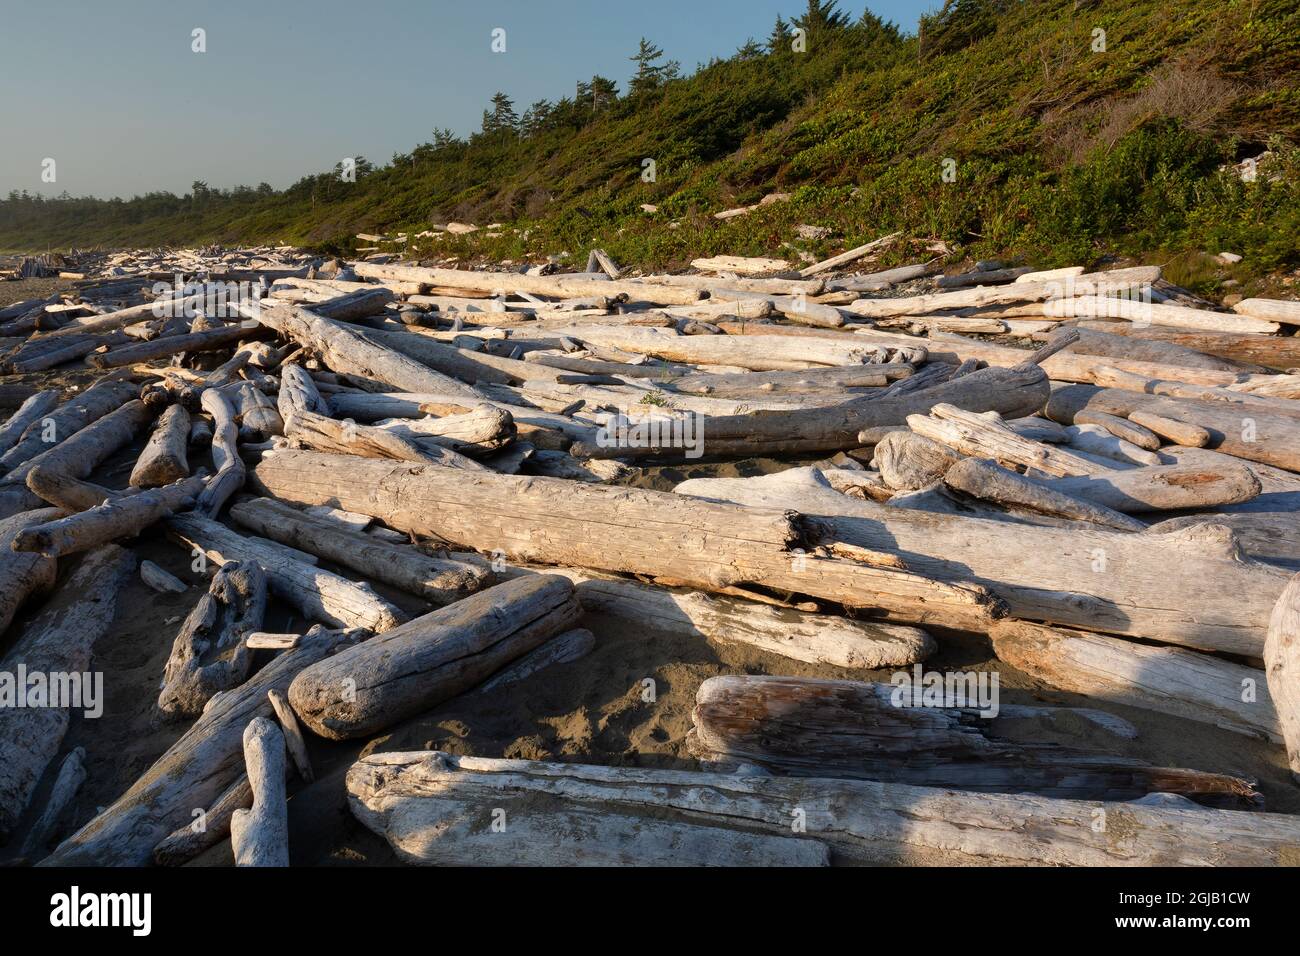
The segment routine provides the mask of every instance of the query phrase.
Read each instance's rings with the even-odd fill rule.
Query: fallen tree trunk
[[[203,487],[206,478],[196,476],[162,488],[108,497],[99,504],[76,513],[24,529],[14,536],[12,546],[13,551],[39,553],[55,558],[86,550],[121,539],[132,538],[157,521],[188,506]],[[32,480],[43,469],[36,469],[29,477],[34,494],[41,485],[40,479]]]
[[[43,554],[15,551],[12,547],[15,537],[25,529],[41,525],[64,516],[65,512],[59,508],[39,508],[0,520],[0,637],[3,637],[18,610],[29,598],[40,595],[53,586],[57,573],[55,559]]]
[[[165,336],[142,343],[87,356],[87,364],[103,369],[122,367],[182,353],[196,353],[222,350],[240,340],[268,334],[260,330],[246,328],[241,323],[214,329],[186,334]]]
[[[1268,688],[1275,704],[1286,749],[1289,766],[1296,781],[1300,783],[1300,574],[1291,580],[1274,609],[1270,622],[1264,652]]]
[[[188,545],[206,554],[220,564],[236,561],[254,561],[266,572],[273,593],[295,607],[311,620],[319,621],[332,627],[364,628],[378,633],[393,628],[407,616],[379,595],[368,583],[357,583],[287,556],[278,545],[270,545],[240,535],[220,524],[191,513],[166,518],[167,527]]]
[[[133,487],[148,488],[163,486],[182,479],[190,474],[187,453],[191,423],[189,412],[182,406],[177,404],[169,407],[162,413],[148,442],[131,473],[129,482]]]
[[[5,454],[17,444],[27,429],[55,408],[59,404],[60,392],[56,389],[48,389],[30,396],[22,404],[4,423],[0,430],[0,455]]]
[[[245,729],[242,738],[245,767],[252,795],[251,808],[237,809],[231,815],[231,841],[236,867],[287,867],[289,863],[287,799],[285,789],[285,740],[280,728],[268,716],[253,717]]]
[[[246,469],[238,450],[238,430],[233,406],[223,392],[216,388],[204,389],[200,399],[201,407],[213,418],[213,436],[211,444],[211,455],[216,472],[199,496],[194,509],[197,514],[212,519],[218,515],[230,497],[243,487],[246,480]]]
[[[87,773],[84,765],[85,751],[82,747],[75,747],[63,760],[45,803],[43,812],[29,830],[23,845],[23,855],[29,859],[39,859],[43,857],[51,836],[54,832],[60,818],[86,779]]]
[[[267,577],[255,561],[228,563],[218,569],[206,592],[182,623],[165,666],[162,687],[157,704],[159,711],[169,717],[198,716],[213,695],[237,686],[246,679],[252,660],[251,652],[244,643],[246,636],[261,629],[267,606]]]
[[[470,457],[482,457],[500,450],[516,438],[517,430],[509,412],[497,406],[482,404],[465,413],[436,418],[409,420],[400,419],[380,422],[378,427],[409,439],[422,448],[431,443]]]
[[[229,513],[233,519],[259,534],[286,545],[304,550],[362,573],[369,579],[381,581],[439,605],[451,604],[481,589],[491,577],[486,571],[467,563],[430,557],[408,546],[395,545],[372,536],[343,529],[333,522],[302,512],[272,499],[260,498],[235,504]]]
[[[1261,493],[1260,479],[1246,466],[1227,458],[1218,466],[1178,465],[1156,466],[1112,471],[1103,474],[1056,478],[1038,478],[1032,479],[1043,487],[1108,508],[1129,513],[1213,508],[1249,501]],[[1213,514],[1208,520],[1218,521],[1221,516]]]
[[[1276,710],[1260,670],[1199,653],[1173,648],[1153,647],[1111,637],[1015,621],[996,624],[990,633],[997,658],[1054,687],[1098,700],[1174,715],[1256,738],[1279,742],[1282,738]]]
[[[667,825],[791,837],[793,807],[807,828],[800,840],[828,845],[835,860],[850,863],[945,865],[1274,865],[1290,862],[1300,839],[1300,821],[1286,815],[1203,810],[1193,812],[1138,805],[1059,800],[1025,795],[982,794],[866,781],[773,777],[480,758],[433,752],[371,754],[355,763],[346,777],[351,811],[369,829],[387,839],[407,862],[450,864],[537,864],[580,861],[619,862],[618,846],[634,852],[648,819]],[[483,824],[485,807],[517,808],[512,818],[537,821],[537,825],[493,832]],[[683,859],[693,862],[713,860],[712,845]]]
[[[424,446],[391,430],[341,421],[303,411],[294,411],[285,424],[286,437],[299,446],[318,451],[361,457],[389,459],[436,464],[468,471],[486,471],[485,467],[450,449],[437,446]]]
[[[279,369],[280,379],[280,387],[277,406],[282,421],[286,421],[294,411],[303,411],[331,417],[333,413],[330,403],[320,393],[313,379],[300,365],[290,363],[284,365]]]
[[[101,380],[81,394],[71,398],[44,418],[39,429],[29,428],[22,438],[0,458],[0,468],[13,470],[107,414],[120,408],[134,396],[136,388],[128,382]]]
[[[911,570],[948,582],[976,582],[1007,601],[1012,616],[1259,658],[1268,616],[1288,577],[1280,570],[1237,559],[1233,544],[1202,525],[1174,534],[1133,534],[1079,528],[1057,529],[889,507],[835,493],[815,469],[805,468],[749,479],[695,479],[677,485],[676,493],[757,507],[798,510],[820,528],[823,538],[901,556]],[[1206,593],[1231,593],[1234,600],[1206,603]]]
[[[23,813],[47,767],[59,750],[75,707],[91,714],[103,708],[102,684],[86,686],[92,679],[89,669],[93,644],[107,631],[115,616],[118,594],[135,565],[133,554],[111,544],[87,556],[62,588],[21,633],[0,669],[9,674],[44,675],[45,681],[40,703],[30,696],[34,688],[23,686],[13,688],[24,700],[0,707],[0,835],[10,831]],[[67,684],[59,685],[59,674],[67,675]]]
[[[1099,331],[1127,338],[1169,344],[1245,364],[1283,370],[1300,366],[1300,339],[1293,337],[1248,333],[1182,329],[1165,326],[1148,326],[1127,322],[1082,321],[1076,324],[1082,329]],[[1111,354],[1124,354],[1116,351]]]
[[[693,753],[712,760],[747,762],[794,776],[830,776],[962,789],[975,792],[1030,793],[1067,799],[1134,800],[1155,792],[1173,792],[1221,809],[1248,809],[1260,805],[1260,794],[1241,778],[1178,768],[1153,767],[1141,761],[1046,743],[1021,743],[999,737],[989,718],[998,716],[996,693],[977,693],[973,682],[959,683],[947,675],[954,703],[946,699],[942,674],[937,689],[908,684],[743,675],[714,677],[702,682],[697,694],[690,740]]]
[[[426,615],[304,670],[292,683],[287,694],[296,714],[317,734],[332,739],[348,739],[372,734],[470,689],[513,660],[574,625],[582,613],[570,582],[562,577],[544,575],[507,582]]]
[[[1147,527],[1144,523],[1110,508],[1045,486],[989,461],[967,458],[951,466],[943,476],[944,483],[949,487],[981,499],[992,501],[1001,505],[1025,508],[1038,513],[1084,522],[1120,531],[1141,532]]]
[[[156,845],[180,826],[191,822],[193,809],[210,806],[244,774],[242,735],[251,719],[273,713],[266,693],[273,688],[283,691],[299,671],[326,656],[330,651],[352,638],[346,633],[315,628],[293,648],[277,655],[245,684],[214,697],[191,728],[118,799],[61,845],[41,864],[45,866],[96,866],[147,865]]]
[[[551,479],[454,472],[432,466],[415,466],[294,451],[278,451],[264,458],[255,470],[256,480],[265,493],[294,503],[327,504],[380,518],[390,527],[485,551],[499,550],[517,560],[649,575],[716,592],[741,583],[807,594],[846,605],[881,610],[893,621],[981,630],[1000,610],[981,588],[943,584],[893,568],[791,551],[801,540],[796,522],[780,510],[756,509],[689,501],[672,494]]]
[[[243,775],[233,784],[206,810],[202,810],[196,818],[180,827],[157,844],[152,852],[153,862],[161,866],[180,866],[205,850],[221,842],[229,836],[231,819],[236,810],[249,808],[252,803],[252,791],[247,776]]]
[[[933,405],[928,415],[909,415],[906,421],[914,433],[949,446],[964,455],[991,458],[1058,476],[1107,474],[1111,469],[1063,448],[1024,438],[1005,425],[1001,419],[985,413],[980,414],[946,403]]]

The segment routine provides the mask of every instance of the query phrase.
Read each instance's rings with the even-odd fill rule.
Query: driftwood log
[[[187,454],[191,423],[190,413],[182,406],[177,404],[169,407],[160,417],[150,438],[131,473],[129,481],[132,486],[144,488],[156,487],[172,483],[188,476],[190,471]]]
[[[1288,762],[1294,777],[1300,783],[1300,574],[1291,580],[1274,609],[1270,623],[1264,653],[1268,687],[1276,707],[1286,748]]]
[[[237,809],[231,815],[231,841],[237,867],[287,867],[289,863],[287,804],[285,785],[286,752],[284,735],[273,719],[259,715],[249,722],[242,736],[244,760],[252,797],[251,808]]]

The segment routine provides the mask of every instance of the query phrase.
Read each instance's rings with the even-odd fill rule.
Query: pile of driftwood
[[[877,242],[794,273],[769,274],[773,260],[700,259],[695,274],[628,277],[600,250],[583,273],[476,271],[393,262],[388,254],[346,264],[282,249],[105,256],[74,292],[0,311],[6,419],[0,429],[0,671],[83,671],[136,561],[130,542],[153,525],[211,564],[211,586],[176,632],[156,707],[192,726],[127,792],[49,852],[85,770],[80,748],[61,759],[67,709],[0,709],[0,832],[32,818],[25,852],[50,864],[178,864],[229,836],[240,866],[288,863],[286,778],[314,779],[305,738],[364,739],[467,692],[510,695],[513,682],[594,648],[584,610],[695,638],[744,643],[796,661],[846,668],[912,669],[952,631],[987,636],[998,658],[1054,688],[1197,721],[1276,744],[1300,768],[1300,465],[1300,302],[1249,299],[1224,312],[1163,282],[1156,267],[1039,273],[994,263],[946,277],[927,264],[844,276]],[[1300,818],[1264,813],[1252,780],[1114,756],[1104,742],[1134,728],[1103,709],[1073,708],[1098,731],[1096,750],[1032,745],[999,736],[974,705],[900,706],[889,683],[741,675],[710,679],[699,690],[690,743],[702,770],[673,771],[461,757],[435,752],[370,754],[346,778],[352,812],[412,863],[820,865],[835,861],[1055,864],[1259,864],[1300,860]],[[688,479],[670,492],[636,489],[629,480],[646,464],[762,456],[785,464],[764,477]],[[96,468],[147,435],[125,489],[96,484]],[[264,630],[272,599],[317,625],[303,635]],[[88,366],[105,374],[66,395],[58,376]],[[424,614],[403,612],[374,583],[424,601]],[[148,561],[140,572],[159,589],[178,583]],[[1071,708],[1001,707],[1052,720]],[[15,616],[63,580],[34,618]],[[31,806],[36,788],[53,779],[43,807]]]

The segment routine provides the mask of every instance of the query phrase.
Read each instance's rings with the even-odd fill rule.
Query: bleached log
[[[285,743],[290,756],[302,780],[309,783],[315,779],[300,726],[285,693],[272,688],[268,693],[268,698],[284,736]]]
[[[801,394],[826,390],[868,387],[882,387],[912,374],[913,367],[906,363],[894,363],[838,367],[828,366],[795,371],[755,372],[725,375],[715,374],[689,374],[673,379],[670,384],[673,391],[719,398],[735,398],[754,397],[763,394],[773,397],[789,394]],[[654,371],[659,366],[649,366]]]
[[[194,514],[183,514],[166,519],[167,527],[188,545],[201,551],[220,564],[236,561],[254,561],[266,572],[272,592],[296,608],[309,618],[334,627],[359,627],[378,633],[393,628],[407,616],[382,597],[367,583],[353,582],[341,576],[288,557],[279,546],[242,536],[217,523]]]
[[[1007,601],[1012,616],[1259,658],[1268,616],[1287,579],[1285,572],[1242,560],[1223,541],[1217,545],[1195,529],[1171,534],[1133,534],[1079,528],[1059,529],[887,507],[834,492],[815,469],[802,468],[749,479],[694,479],[676,486],[677,493],[767,509],[792,509],[813,520],[825,538],[905,557],[909,569],[949,582],[968,581],[983,585]],[[1206,602],[1205,594],[1233,594],[1233,601]]]
[[[1032,479],[1046,488],[1120,512],[1134,513],[1212,508],[1249,501],[1261,493],[1261,483],[1253,471],[1243,464],[1227,459],[1223,464],[1215,466],[1183,465],[1165,465],[1114,471],[1099,475]]]
[[[1119,389],[1099,389],[1085,385],[1069,385],[1054,390],[1046,408],[1049,417],[1064,424],[1072,423],[1075,412],[1087,409],[1128,417],[1135,411],[1145,411],[1176,421],[1206,429],[1210,437],[1208,447],[1248,461],[1255,461],[1293,471],[1300,471],[1300,419],[1266,410],[1226,404],[1150,395]]]
[[[488,552],[497,549],[518,560],[669,578],[684,585],[715,591],[742,584],[802,593],[851,606],[877,608],[901,623],[934,623],[979,631],[998,608],[982,589],[950,584],[937,586],[932,580],[893,568],[879,567],[853,560],[794,553],[802,532],[784,511],[694,502],[666,493],[540,478],[449,472],[437,468],[295,451],[278,451],[258,464],[254,476],[264,492],[284,500],[308,505],[326,503],[382,519],[389,527]]]
[[[472,351],[436,341],[427,336],[409,331],[396,332],[376,331],[368,334],[377,342],[429,368],[462,382],[482,384],[507,384],[542,378],[557,379],[563,372],[484,351]]]
[[[990,633],[998,659],[1053,687],[1102,701],[1174,715],[1276,743],[1282,740],[1278,716],[1262,671],[1204,654],[1175,648],[1155,647],[1097,634],[1008,620],[995,625]]]
[[[1097,368],[1094,378],[1097,385],[1102,388],[1110,388],[1175,398],[1181,398],[1237,406],[1237,410],[1244,412],[1251,408],[1300,418],[1300,403],[1293,400],[1232,390],[1232,388],[1204,386],[1181,382],[1147,378],[1109,367]],[[1089,411],[1084,414],[1104,414]],[[1277,380],[1285,376],[1271,376]]]
[[[801,842],[828,844],[836,860],[848,863],[980,865],[1275,865],[1289,861],[1300,838],[1300,822],[1288,815],[1198,809],[1193,811],[1135,805],[933,789],[880,782],[760,776],[482,758],[426,752],[370,754],[348,770],[347,785],[352,813],[368,828],[387,839],[407,862],[454,864],[540,864],[584,861],[632,863],[648,818],[666,826],[755,833],[791,839],[792,810],[799,809],[807,827]],[[703,834],[688,840],[684,834],[674,844],[696,848],[689,856],[664,853],[656,862],[749,862],[749,855],[717,852],[717,841],[701,845]],[[514,806],[513,824],[496,833],[486,826],[484,808]]]
[[[881,237],[839,254],[806,267],[800,271],[800,275],[806,278],[847,265],[860,259],[877,249],[885,247],[899,236],[899,232]]]
[[[910,431],[888,433],[876,444],[872,464],[879,472],[885,484],[894,489],[912,491],[927,487],[942,479],[947,470],[960,460],[961,456],[942,443]]]
[[[423,365],[379,343],[365,333],[344,323],[318,316],[295,306],[267,306],[260,307],[243,313],[294,339],[320,356],[328,367],[338,373],[357,375],[383,382],[398,389],[416,392],[435,392],[477,397],[477,393],[473,388]]]
[[[246,469],[237,447],[238,430],[235,420],[235,410],[226,395],[216,387],[203,390],[200,401],[202,408],[213,418],[212,460],[216,471],[198,498],[194,509],[197,514],[214,519],[232,495],[242,488],[246,479]]]
[[[303,512],[271,499],[261,498],[234,504],[229,514],[240,524],[283,544],[302,549],[359,572],[369,579],[384,582],[439,605],[452,603],[482,588],[490,576],[483,570],[467,563],[430,557],[408,546],[394,545],[367,535],[346,530],[329,521]]]
[[[111,498],[92,508],[24,529],[14,536],[12,544],[13,551],[42,553],[55,558],[82,551],[121,539],[133,537],[156,521],[188,506],[203,487],[205,479],[197,475],[164,487]]]
[[[89,365],[103,369],[122,367],[182,353],[196,353],[222,350],[242,339],[267,334],[257,329],[248,329],[239,324],[204,331],[179,335],[165,335],[147,342],[114,349],[101,353],[88,355],[86,360]]]
[[[797,776],[831,776],[953,788],[977,792],[1030,793],[1069,799],[1131,800],[1155,792],[1180,793],[1208,806],[1248,810],[1262,801],[1249,782],[1237,777],[1178,768],[1154,767],[1142,761],[1047,743],[1018,742],[999,736],[989,720],[998,713],[995,698],[982,696],[960,678],[951,682],[955,704],[934,693],[940,703],[922,703],[925,688],[909,685],[792,677],[729,675],[704,680],[697,693],[690,742],[695,755],[718,761],[738,761]]]
[[[1130,420],[1100,412],[1085,410],[1075,416],[1075,425],[1094,425],[1103,428],[1113,436],[1147,451],[1157,451],[1161,445],[1161,439],[1157,434]],[[1065,431],[1065,437],[1068,442],[1071,433]]]
[[[136,387],[127,382],[102,380],[84,392],[67,400],[63,405],[52,411],[40,421],[39,427],[29,427],[21,439],[0,458],[0,468],[11,469],[5,480],[22,480],[14,477],[14,471],[35,457],[68,438],[103,416],[120,408],[133,397]]]
[[[151,488],[169,484],[189,476],[187,452],[191,421],[188,411],[178,404],[169,407],[160,417],[150,438],[132,471],[129,481],[133,487]]]
[[[214,697],[191,728],[117,800],[56,849],[43,865],[82,866],[145,865],[150,861],[154,847],[177,828],[192,821],[194,811],[210,806],[244,774],[242,735],[250,720],[273,713],[266,693],[273,688],[283,691],[298,672],[354,638],[352,634],[315,628],[293,649],[277,655],[243,685]]]
[[[981,499],[990,500],[1002,505],[1027,509],[1039,513],[1092,524],[1121,531],[1138,532],[1145,530],[1145,524],[1116,510],[1052,489],[989,461],[967,458],[952,465],[945,473],[942,480],[949,487]]]
[[[1168,440],[1172,443],[1188,447],[1206,447],[1210,440],[1209,432],[1204,428],[1167,418],[1149,411],[1139,409],[1130,413],[1129,420]]]
[[[0,520],[0,637],[4,636],[16,613],[26,601],[49,590],[55,582],[57,572],[55,559],[45,554],[13,551],[12,544],[15,537],[25,529],[41,525],[64,516],[65,512],[58,508],[38,508]]]
[[[288,840],[287,798],[285,788],[285,743],[283,734],[275,722],[263,715],[250,720],[242,737],[245,767],[252,794],[252,806],[248,809],[237,809],[231,815],[231,841],[236,867],[287,867],[289,863]]]
[[[333,415],[329,401],[321,395],[310,375],[299,365],[289,362],[280,368],[280,388],[277,407],[282,420],[286,422],[294,411],[304,411],[326,416]]]
[[[933,405],[928,415],[909,415],[906,422],[914,433],[946,445],[967,456],[986,457],[1036,469],[1055,476],[1105,474],[1109,469],[1066,449],[1030,440],[1012,431],[998,416],[973,412],[945,403]]]
[[[163,569],[152,561],[145,560],[141,562],[140,571],[140,577],[147,586],[159,593],[183,593],[188,590],[188,586],[173,575]]]
[[[290,686],[289,699],[296,713],[316,734],[332,739],[349,739],[374,733],[470,689],[511,661],[534,649],[547,639],[572,627],[582,613],[568,579],[545,575],[509,581],[414,620],[305,670]]]
[[[44,853],[61,817],[86,779],[87,773],[84,765],[85,749],[77,746],[64,758],[46,801],[42,813],[29,830],[23,845],[23,855],[29,859],[39,859]]]
[[[471,457],[482,457],[500,450],[516,438],[517,431],[513,418],[507,410],[492,405],[480,404],[467,413],[442,417],[410,420],[399,419],[378,422],[378,427],[409,439],[419,447],[434,444]]]
[[[1238,302],[1232,308],[1237,314],[1273,322],[1282,323],[1293,326],[1300,325],[1300,302],[1291,300],[1282,300],[1259,298],[1248,298]]]
[[[1300,783],[1300,574],[1291,580],[1280,597],[1271,617],[1264,649],[1264,658],[1268,688],[1276,708],[1290,768],[1296,781]]]
[[[241,775],[208,809],[196,808],[197,813],[194,819],[186,823],[170,834],[155,846],[152,854],[153,862],[161,866],[180,866],[205,850],[221,842],[229,836],[231,819],[235,810],[251,808],[253,798],[251,786],[246,775]]]
[[[863,364],[870,357],[871,349],[847,336],[841,341],[773,336],[680,335],[670,329],[583,325],[555,330],[554,334],[597,345],[610,346],[677,362],[692,364],[737,366],[755,371],[800,370],[817,366],[854,366]]]
[[[161,690],[157,704],[159,711],[170,717],[197,716],[216,693],[231,689],[246,680],[253,656],[243,640],[262,626],[267,606],[267,577],[255,561],[229,563],[218,569],[206,592],[182,623],[165,666]]]
[[[1167,326],[1144,326],[1127,322],[1082,321],[1077,324],[1081,329],[1096,330],[1134,340],[1171,344],[1246,365],[1283,370],[1300,366],[1300,339],[1293,337],[1250,333],[1220,332],[1176,328]],[[1100,386],[1107,383],[1096,381]]]
[[[17,444],[27,429],[54,409],[59,404],[60,392],[56,389],[49,389],[31,395],[22,404],[0,427],[0,455],[5,454]]]
[[[298,446],[324,452],[337,453],[370,458],[379,458],[438,464],[466,471],[486,470],[483,466],[451,449],[432,444],[423,445],[392,430],[340,421],[305,411],[294,411],[285,424],[286,437]]]
[[[1274,322],[1232,313],[1222,313],[1172,304],[1148,302],[1131,299],[1085,296],[1051,299],[1044,303],[1044,315],[1056,317],[1089,317],[1100,316],[1131,321],[1137,324],[1149,324],[1208,331],[1266,334],[1278,332],[1278,325]]]
[[[1101,469],[1135,465],[1155,466],[1163,460],[1156,454],[1124,440],[1116,437],[1103,427],[1085,424],[1076,424],[1066,428],[1069,447],[1082,454],[1078,456],[1091,460]],[[1111,465],[1112,461],[1121,465]]]
[[[72,716],[73,704],[87,713],[103,709],[102,686],[86,686],[93,645],[108,629],[115,616],[118,596],[136,561],[131,553],[111,544],[86,556],[65,584],[20,633],[0,666],[0,671],[16,676],[20,667],[29,674],[45,674],[48,694],[54,692],[57,674],[76,675],[77,685],[69,682],[62,688],[72,696],[56,706],[51,698],[41,707],[28,698],[26,706],[0,706],[0,834],[9,832],[23,814],[50,761],[57,755]],[[30,688],[23,687],[16,690],[25,694]]]

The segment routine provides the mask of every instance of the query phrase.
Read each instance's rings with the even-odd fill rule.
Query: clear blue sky
[[[714,56],[728,56],[748,38],[765,39],[778,13],[788,18],[804,9],[804,0],[320,0],[225,0],[43,0],[6,4],[0,29],[0,89],[7,91],[0,121],[0,196],[15,188],[46,194],[128,196],[162,188],[182,194],[195,179],[220,187],[267,182],[280,189],[305,174],[332,168],[342,157],[363,155],[379,164],[429,138],[434,127],[449,127],[462,135],[475,129],[492,94],[503,89],[522,111],[533,101],[572,95],[576,79],[597,73],[616,79],[624,90],[638,39],[644,35],[689,71]],[[856,17],[866,7],[912,33],[921,12],[940,6],[940,0],[840,0],[840,8]],[[506,29],[506,54],[491,52],[491,32]],[[205,29],[207,53],[191,52],[193,29]],[[42,160],[55,159],[57,182],[41,182]]]

